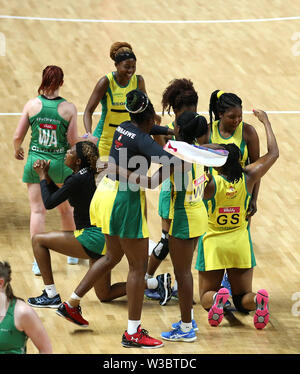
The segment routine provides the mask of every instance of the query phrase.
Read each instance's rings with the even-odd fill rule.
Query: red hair
[[[46,67],[43,71],[42,77],[42,81],[38,91],[39,94],[48,93],[53,93],[56,89],[60,87],[63,81],[64,75],[63,71],[60,67],[53,65],[51,65]]]

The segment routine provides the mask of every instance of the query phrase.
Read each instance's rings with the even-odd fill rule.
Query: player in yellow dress
[[[264,124],[267,136],[268,152],[253,163],[243,168],[240,163],[241,153],[239,148],[234,144],[225,144],[224,148],[229,152],[228,160],[223,167],[215,168],[219,174],[215,176],[209,175],[209,182],[205,188],[204,197],[207,201],[208,215],[208,231],[199,239],[198,253],[196,268],[199,272],[199,289],[201,305],[209,311],[208,315],[209,323],[213,326],[218,326],[223,318],[223,308],[229,296],[229,290],[219,287],[226,268],[231,286],[233,303],[238,311],[245,312],[255,310],[254,321],[255,327],[259,329],[264,328],[269,321],[268,304],[269,298],[268,293],[265,289],[261,289],[255,294],[252,290],[253,269],[256,264],[251,241],[250,230],[246,218],[250,200],[255,185],[277,160],[279,152],[276,140],[266,113],[260,110],[254,110],[255,116]]]

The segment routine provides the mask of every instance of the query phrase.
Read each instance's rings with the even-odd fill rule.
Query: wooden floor
[[[261,183],[257,213],[252,222],[252,235],[257,261],[253,289],[266,288],[270,294],[270,323],[264,331],[256,331],[252,323],[252,316],[235,315],[235,321],[225,320],[219,328],[211,328],[207,322],[207,313],[200,307],[197,286],[197,272],[193,269],[194,279],[195,318],[199,325],[198,340],[192,344],[166,342],[163,348],[154,352],[163,354],[204,353],[272,353],[283,354],[300,352],[300,249],[299,241],[300,205],[299,193],[300,165],[298,154],[300,134],[300,114],[290,112],[300,110],[299,94],[300,80],[300,58],[297,54],[297,40],[291,40],[300,30],[300,20],[281,20],[260,22],[202,23],[118,23],[66,22],[20,19],[1,19],[0,26],[2,45],[4,36],[6,44],[5,56],[0,56],[1,115],[0,150],[0,228],[0,260],[9,260],[13,269],[13,286],[15,293],[25,299],[40,294],[43,282],[30,271],[33,259],[29,233],[29,208],[26,187],[21,180],[24,163],[15,160],[13,156],[12,137],[20,116],[1,113],[20,113],[26,101],[36,95],[42,69],[49,64],[61,65],[65,73],[65,82],[61,94],[76,104],[79,112],[83,111],[93,88],[99,78],[114,68],[109,56],[109,47],[115,41],[128,41],[133,45],[137,58],[137,73],[143,75],[148,93],[157,111],[161,111],[161,94],[172,78],[191,78],[199,94],[199,111],[207,112],[210,93],[216,89],[237,93],[243,100],[245,112],[257,108],[276,112],[269,115],[280,146],[280,158]],[[12,0],[1,4],[2,15],[34,17],[50,17],[74,19],[139,20],[249,20],[300,16],[300,4],[292,0],[271,2],[264,0],[244,1],[221,1],[171,0],[159,1],[119,0],[100,2],[95,0],[38,2],[31,0],[22,3]],[[54,353],[71,354],[146,353],[136,349],[128,351],[120,346],[121,335],[127,326],[127,297],[108,303],[100,304],[92,290],[82,301],[83,314],[90,321],[90,329],[80,330],[57,316],[53,310],[37,310],[51,338]],[[156,338],[180,317],[178,304],[173,301],[163,307],[152,301],[145,301],[142,316],[143,325]],[[56,285],[63,299],[68,297],[88,268],[85,260],[74,266],[67,265],[67,257],[52,254]],[[151,239],[157,241],[160,236],[160,220],[157,213],[158,191],[148,193]],[[243,120],[255,126],[261,140],[261,153],[266,151],[263,127],[253,116],[246,113]],[[127,264],[123,260],[113,272],[113,281],[125,281],[127,276]],[[56,210],[48,214],[47,229],[59,229]],[[160,267],[161,272],[169,271],[173,274],[169,256]],[[82,117],[79,113],[78,120],[80,131],[84,133]],[[36,353],[35,347],[29,341],[28,353]],[[167,114],[162,123],[170,122]],[[94,126],[100,117],[95,114]]]

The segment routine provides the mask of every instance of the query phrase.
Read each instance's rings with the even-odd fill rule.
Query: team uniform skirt
[[[170,228],[169,233],[171,236],[182,239],[189,239],[199,237],[205,233],[207,229],[208,221],[207,212],[204,203],[202,201],[195,203],[189,203],[185,204],[182,208],[171,207],[171,216],[173,217]]]
[[[71,175],[74,172],[69,168],[64,163],[65,154],[60,154],[56,155],[52,153],[48,152],[39,152],[29,151],[27,161],[24,167],[24,169],[22,181],[25,183],[40,183],[40,179],[33,167],[34,162],[39,159],[48,161],[50,159],[50,165],[48,173],[53,182],[57,184],[62,184],[67,176]]]
[[[99,258],[104,255],[105,255],[106,251],[106,247],[105,238],[101,228],[94,226],[89,227],[74,231],[74,235],[76,239],[80,242],[86,252],[90,257],[95,259]]]
[[[172,219],[171,212],[171,187],[172,185],[169,178],[162,183],[162,185],[161,190],[159,196],[159,206],[158,213],[161,218],[166,219]]]
[[[101,228],[103,233],[112,236],[118,236],[121,238],[149,238],[149,232],[145,214],[145,208],[146,204],[145,191],[136,185],[112,180],[107,177],[103,177],[97,188],[90,205],[90,214],[91,224]]]
[[[251,268],[255,266],[256,262],[251,239],[250,230],[247,224],[235,230],[217,231],[209,230],[199,239],[198,248],[198,254],[195,268],[200,271],[206,271],[233,268]]]

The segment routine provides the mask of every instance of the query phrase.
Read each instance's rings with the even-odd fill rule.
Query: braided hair
[[[197,106],[198,102],[198,95],[194,88],[192,81],[188,79],[185,78],[181,79],[175,79],[170,82],[168,87],[164,90],[162,98],[162,104],[163,114],[165,109],[169,115],[171,109],[175,110],[179,110],[186,106]]]
[[[242,101],[236,94],[232,93],[223,93],[225,92],[219,90],[215,90],[211,95],[210,99],[209,108],[210,123],[212,123],[214,119],[215,120],[219,120],[220,118],[220,114],[226,113],[225,112],[229,109],[235,107],[242,107]],[[214,118],[213,120],[213,116],[214,114]]]
[[[14,299],[17,299],[13,293],[13,291],[10,283],[11,281],[11,267],[9,263],[5,261],[3,262],[0,261],[0,278],[3,278],[4,280],[4,285],[6,286],[5,291],[7,298],[10,301]]]
[[[81,159],[81,168],[88,168],[95,174],[97,173],[97,169],[96,164],[99,157],[99,152],[97,147],[93,142],[87,141],[81,141],[76,143],[76,151],[77,157]]]
[[[241,152],[238,146],[233,143],[229,143],[231,144],[220,144],[226,150],[229,152],[228,157],[226,162],[220,169],[222,174],[224,174],[230,183],[238,182],[240,178],[242,178],[243,169],[240,162],[241,158]]]
[[[196,139],[206,134],[208,130],[208,126],[206,118],[202,116],[197,113],[189,111],[185,111],[177,118],[176,123],[179,128],[179,134],[181,139],[185,142],[190,144],[195,143]]]
[[[127,93],[126,98],[125,109],[129,112],[131,120],[136,123],[140,124],[147,121],[154,120],[155,115],[155,111],[153,106],[147,95],[140,90],[136,89]]]

